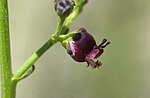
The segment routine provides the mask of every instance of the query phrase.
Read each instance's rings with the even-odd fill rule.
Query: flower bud
[[[86,29],[82,28],[80,29],[79,29],[77,33],[72,36],[72,40],[68,42],[67,49],[68,54],[75,60],[79,62],[87,62],[89,67],[90,64],[92,68],[100,68],[98,67],[102,65],[101,62],[97,61],[98,62],[95,62],[92,60],[100,56],[104,51],[103,49],[109,44],[111,43],[106,41],[108,40],[104,39],[103,39],[101,43],[97,46],[95,40],[92,35],[87,32]]]
[[[55,5],[55,10],[57,14],[61,17],[67,17],[72,11],[75,4],[73,0],[56,0],[54,1]]]

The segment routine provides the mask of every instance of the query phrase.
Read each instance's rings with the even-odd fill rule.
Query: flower
[[[55,5],[55,10],[57,14],[61,17],[67,17],[72,11],[75,4],[73,0],[56,0],[54,1]]]
[[[106,41],[108,40],[107,39],[103,39],[101,43],[97,46],[95,40],[92,35],[87,32],[86,29],[83,28],[79,29],[77,33],[72,36],[72,40],[69,41],[67,47],[66,46],[68,54],[76,61],[79,62],[87,62],[88,66],[91,65],[92,68],[100,68],[98,67],[102,65],[102,63],[97,60],[95,63],[93,60],[94,59],[98,57],[104,52],[104,48],[111,43]]]

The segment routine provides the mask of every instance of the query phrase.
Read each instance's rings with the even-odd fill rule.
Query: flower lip
[[[97,56],[98,55],[103,52],[100,51],[100,49],[92,49],[92,51],[88,54],[86,55],[85,59],[88,60],[96,58]]]

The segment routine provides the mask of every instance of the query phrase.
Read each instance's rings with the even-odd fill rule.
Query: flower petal
[[[68,52],[68,54],[70,54],[70,56],[75,60],[79,62],[84,62],[85,61],[85,54],[77,46],[74,41],[71,41],[68,43],[67,52]],[[71,53],[71,54],[70,53]]]
[[[82,28],[78,30],[77,35],[79,33],[81,38],[80,39],[76,41],[74,40],[76,45],[77,45],[79,49],[85,53],[86,55],[90,53],[94,46],[96,46],[96,43],[93,36],[89,33],[83,28]]]
[[[94,49],[84,58],[87,60],[94,59],[99,53],[100,52],[99,49]]]

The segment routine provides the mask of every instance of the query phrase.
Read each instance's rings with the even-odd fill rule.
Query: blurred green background
[[[94,36],[97,41],[97,43],[101,43],[102,38],[106,38],[111,41],[111,45],[106,48],[104,54],[98,59],[102,61],[103,65],[99,70],[94,70],[91,68],[86,68],[86,63],[79,63],[74,61],[66,52],[66,51],[59,43],[54,46],[43,55],[36,64],[36,69],[34,73],[28,78],[18,84],[17,91],[17,98],[150,98],[150,51],[149,53],[150,47],[150,0],[89,0],[89,3],[84,7],[84,11],[80,16],[76,18],[71,25],[71,30],[75,30],[81,27],[85,27]],[[15,72],[31,54],[47,41],[55,30],[58,21],[58,17],[54,10],[53,0],[9,0],[10,29],[12,56],[13,72]]]

